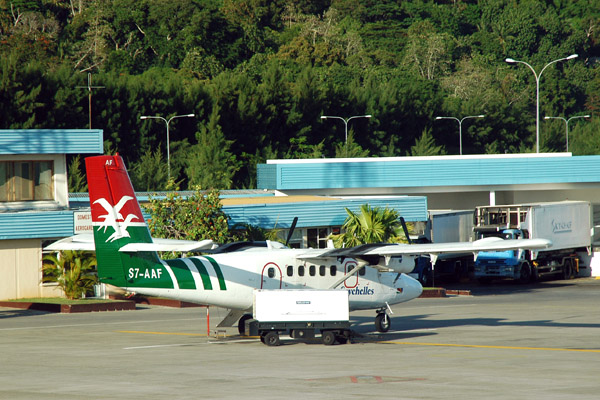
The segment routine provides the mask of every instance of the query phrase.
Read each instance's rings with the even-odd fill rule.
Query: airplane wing
[[[200,251],[214,248],[216,246],[212,240],[193,241],[157,238],[153,238],[153,243],[131,243],[122,247],[119,251],[124,252],[153,251],[166,251],[189,252]],[[44,250],[52,251],[69,250],[96,251],[92,234],[78,234],[57,241],[45,247]]]
[[[490,237],[471,242],[428,243],[424,244],[389,244],[383,243],[362,245],[350,248],[331,249],[318,252],[308,252],[297,257],[304,260],[316,260],[328,258],[351,258],[357,260],[359,267],[369,265],[382,271],[391,271],[407,273],[411,272],[414,267],[414,262],[406,262],[410,260],[403,260],[401,256],[406,255],[412,256],[429,255],[434,265],[439,254],[450,254],[471,253],[475,256],[481,251],[499,251],[523,249],[538,250],[549,248],[552,244],[551,240],[541,239],[513,239],[507,240],[496,237]]]
[[[433,255],[459,253],[477,253],[483,251],[500,251],[520,249],[538,250],[549,248],[552,244],[551,240],[543,239],[510,239],[506,240],[498,237],[491,237],[469,242],[430,243],[420,244],[368,244],[346,249],[336,249],[322,255],[325,256],[344,256],[348,257],[373,256],[377,255],[382,256],[413,255],[417,255],[428,254]]]

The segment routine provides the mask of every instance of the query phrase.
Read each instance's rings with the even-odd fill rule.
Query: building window
[[[307,231],[307,246],[310,248],[327,248],[327,243],[329,236],[330,232],[336,228],[308,228]]]
[[[0,163],[0,201],[21,201],[44,200],[53,200],[53,186],[52,182],[53,172],[53,161],[6,161]]]

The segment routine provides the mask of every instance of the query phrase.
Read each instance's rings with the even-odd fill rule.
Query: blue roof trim
[[[0,130],[0,154],[74,154],[78,153],[85,154],[103,154],[103,130],[99,129],[22,129],[20,130]]]
[[[247,204],[223,206],[223,210],[229,218],[229,227],[238,224],[249,224],[267,229],[278,228],[289,228],[294,216],[299,218],[297,226],[300,228],[307,227],[338,225],[342,225],[347,216],[345,207],[355,212],[359,211],[360,206],[367,203],[373,207],[392,208],[400,212],[406,221],[410,222],[427,220],[427,196],[391,196],[387,197],[315,201],[285,203]],[[71,207],[79,207],[84,208],[89,207],[89,200],[85,193],[78,193],[71,196],[69,202]],[[144,201],[145,196],[135,193],[138,200]],[[149,216],[144,210],[144,216],[147,221]]]
[[[330,200],[321,202],[277,203],[252,205],[224,206],[223,211],[231,218],[228,225],[232,226],[238,223],[244,223],[269,229],[276,228],[289,228],[294,217],[298,217],[297,227],[339,226],[343,224],[347,216],[345,207],[354,212],[359,211],[361,205],[367,203],[373,207],[392,208],[398,211],[408,222],[421,221],[427,220],[427,198],[423,196],[410,196],[410,197]]]
[[[336,162],[289,162],[258,165],[257,172],[258,189],[281,190],[380,187],[415,187],[505,185],[528,184],[596,182],[600,181],[600,156],[573,156],[492,157],[483,157],[478,158],[440,157],[423,158],[385,159],[374,158],[368,161],[354,162],[347,160]]]
[[[73,235],[74,229],[73,211],[67,210],[63,211],[24,212],[8,213],[0,213],[0,240],[18,239],[45,238],[56,238],[69,236]]]

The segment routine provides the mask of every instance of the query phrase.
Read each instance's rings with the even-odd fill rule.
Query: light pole
[[[176,118],[190,117],[194,117],[196,115],[194,114],[187,114],[185,115],[177,115],[170,118],[168,120],[160,116],[141,116],[140,118],[141,120],[150,119],[158,119],[163,120],[166,124],[166,129],[167,149],[167,153],[168,173],[168,179],[170,180],[171,175],[170,172],[170,157],[169,134],[169,125],[172,120]]]
[[[486,115],[478,115],[474,116],[467,116],[460,119],[453,117],[440,116],[436,117],[436,120],[447,119],[452,119],[458,121],[459,125],[459,154],[462,155],[462,123],[465,119],[476,118],[482,118]]]
[[[590,115],[585,115],[581,116],[574,116],[567,119],[563,117],[557,117],[545,116],[544,120],[545,118],[546,120],[551,119],[560,119],[564,121],[566,125],[566,151],[568,152],[569,145],[568,147],[569,142],[568,138],[569,132],[568,124],[572,119],[583,118],[590,118]]]
[[[373,116],[371,115],[360,115],[358,116],[352,116],[346,119],[343,118],[339,116],[321,116],[321,119],[325,120],[326,119],[339,119],[343,121],[345,125],[345,142],[347,145],[348,131],[348,123],[351,119],[360,118],[370,118]]]
[[[531,65],[523,61],[515,60],[511,58],[506,58],[505,62],[512,64],[513,63],[520,63],[524,64],[530,68],[533,73],[536,80],[536,153],[539,153],[539,124],[540,120],[539,113],[539,84],[541,76],[544,70],[550,65],[557,62],[566,60],[570,60],[578,57],[578,54],[572,54],[570,56],[552,61],[544,66],[538,75],[534,69]]]

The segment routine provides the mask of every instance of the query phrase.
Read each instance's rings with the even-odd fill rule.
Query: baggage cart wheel
[[[336,340],[336,336],[334,332],[330,331],[325,331],[323,332],[322,333],[322,340],[323,344],[328,345],[332,345],[334,344]]]
[[[274,331],[272,331],[260,336],[261,337],[261,341],[265,344],[269,346],[279,346],[280,344],[280,338],[278,332]]]

